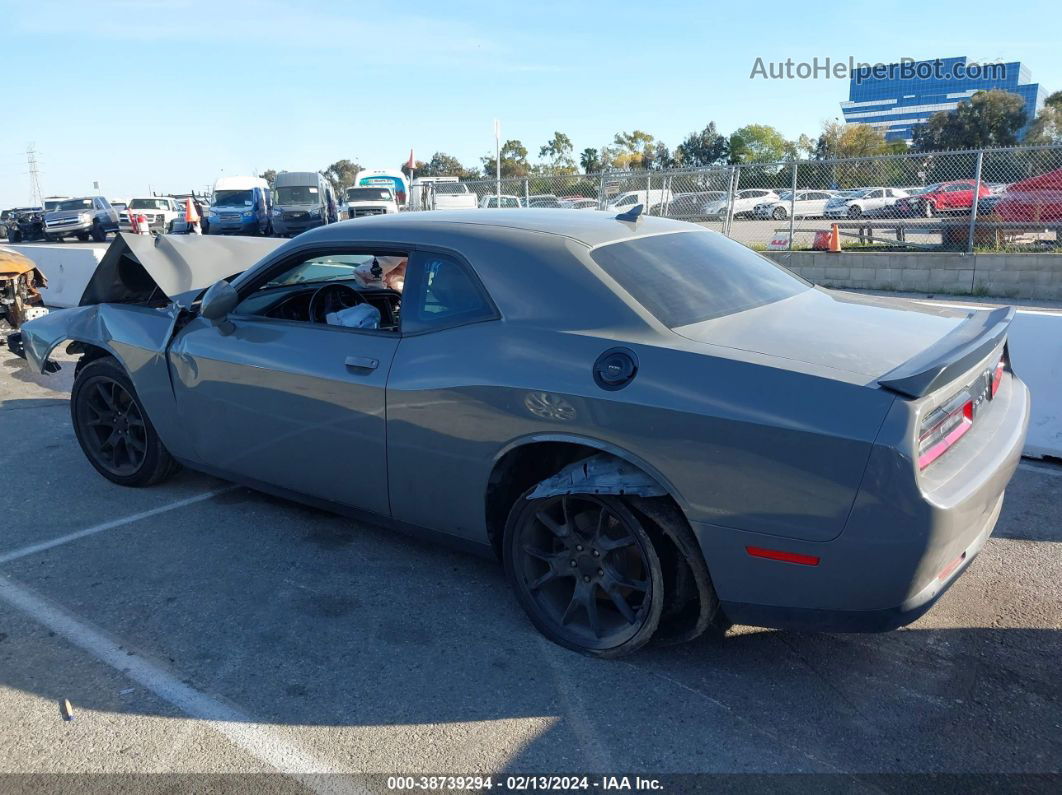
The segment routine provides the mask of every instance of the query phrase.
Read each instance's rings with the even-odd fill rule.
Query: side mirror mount
[[[239,297],[236,291],[228,281],[223,279],[214,283],[206,292],[201,300],[200,309],[200,315],[214,322],[224,319],[237,305]]]

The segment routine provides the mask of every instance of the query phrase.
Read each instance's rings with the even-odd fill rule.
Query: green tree
[[[358,172],[362,170],[362,166],[355,161],[347,159],[342,159],[333,163],[321,172],[329,181],[337,193],[341,193],[345,188],[354,184]]]
[[[527,176],[531,171],[531,167],[527,160],[528,151],[518,139],[509,139],[502,145],[500,153],[501,177],[520,177]],[[492,153],[481,158],[484,177],[494,177],[496,173],[496,166],[497,160]]]
[[[652,135],[640,130],[635,130],[631,133],[621,132],[615,134],[614,141],[617,149],[611,156],[611,165],[617,168],[634,170],[646,168],[646,161],[651,160],[653,156],[655,139]]]
[[[270,187],[272,188],[275,183],[275,180],[278,172],[273,169],[268,169],[259,175],[262,179],[266,180]]]
[[[597,149],[588,147],[581,152],[579,157],[579,161],[584,173],[590,174],[598,172],[602,170],[603,166]]]
[[[913,148],[919,151],[934,151],[1012,146],[1017,143],[1019,131],[1026,125],[1027,115],[1024,109],[1024,99],[1019,95],[1000,90],[976,92],[968,102],[963,102],[955,110],[937,112],[931,116],[927,122],[916,127],[913,136]]]
[[[477,176],[468,169],[455,157],[443,152],[435,152],[428,163],[424,173],[428,176],[457,176],[461,178],[473,178]]]
[[[1025,139],[1025,143],[1036,144],[1055,144],[1062,143],[1062,90],[1052,94],[1046,99],[1044,107],[1040,111],[1030,127]]]
[[[887,153],[889,148],[885,141],[883,132],[879,128],[866,124],[845,124],[834,122],[824,124],[823,130],[814,146],[814,156],[818,159],[831,159],[865,157]]]
[[[548,166],[553,173],[576,173],[576,166],[573,156],[573,145],[569,136],[557,130],[551,139],[539,149],[539,158],[549,158]]]
[[[1062,110],[1062,90],[1055,92],[1047,97],[1045,101],[1045,106],[1053,108],[1058,110]]]
[[[690,167],[697,167],[714,165],[725,161],[728,153],[728,143],[727,138],[718,132],[714,121],[710,121],[706,127],[699,132],[692,132],[675,148],[675,158],[680,165]]]
[[[428,164],[421,160],[415,160],[414,163],[415,163],[412,175],[414,179],[417,175],[423,176],[427,176],[426,171],[428,167]],[[403,173],[408,180],[411,176],[411,171],[407,159],[400,167],[401,172]]]
[[[729,162],[733,164],[746,163],[766,163],[782,160],[792,153],[792,144],[776,129],[767,125],[754,124],[745,126],[735,131],[729,138]]]
[[[643,167],[652,170],[658,170],[674,168],[677,164],[677,160],[667,145],[662,141],[656,141],[652,146],[650,150],[643,155]]]

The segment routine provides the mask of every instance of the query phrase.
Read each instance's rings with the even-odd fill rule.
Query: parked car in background
[[[562,202],[556,195],[548,194],[530,195],[527,200],[527,206],[533,208],[562,208],[565,206]]]
[[[473,192],[455,176],[440,176],[438,177],[420,177],[415,179],[410,187],[410,208],[414,210],[472,209],[478,208],[477,195]]]
[[[9,229],[17,229],[16,219],[19,215],[37,213],[43,212],[41,207],[21,207],[19,208],[13,208],[0,212],[0,237],[7,238],[9,234]]]
[[[905,190],[897,188],[875,187],[857,189],[853,194],[836,196],[828,201],[825,208],[824,216],[828,218],[856,218],[873,213],[880,213],[884,215],[894,214],[896,202],[909,196]]]
[[[1014,308],[945,308],[819,288],[737,242],[696,225],[642,214],[635,222],[604,213],[513,211],[502,213],[403,213],[322,227],[254,257],[253,250],[270,241],[128,237],[107,251],[77,307],[50,313],[24,325],[20,345],[35,372],[47,371],[53,349],[79,355],[70,400],[72,430],[88,462],[101,476],[122,487],[147,486],[169,479],[180,465],[389,526],[432,531],[500,558],[517,601],[547,639],[588,655],[618,658],[651,640],[689,641],[716,623],[833,631],[884,631],[922,616],[970,565],[990,537],[1021,455],[1029,420],[1029,390],[1011,367],[1006,345]],[[463,575],[429,564],[387,572],[386,588],[461,586]],[[408,257],[402,293],[361,278],[379,257]],[[368,322],[354,328],[341,322],[352,309]],[[428,610],[433,589],[418,589]]]
[[[569,209],[597,209],[599,206],[599,200],[594,198],[573,197],[560,200],[563,206]]]
[[[210,234],[234,234],[254,236],[270,234],[272,230],[272,196],[269,184],[263,178],[246,176],[221,177],[215,182],[210,210],[207,215],[208,227],[204,231]]]
[[[347,219],[373,215],[399,213],[399,206],[392,188],[385,185],[369,187],[360,187],[356,186],[348,187],[344,193],[345,207],[344,215]]]
[[[990,189],[983,183],[977,183],[973,180],[959,180],[933,184],[916,194],[901,199],[895,203],[895,213],[901,217],[932,217],[939,214],[960,212],[967,213],[972,209],[975,191],[979,199],[991,195]]]
[[[514,195],[509,195],[503,194],[499,196],[495,194],[487,194],[480,199],[479,208],[496,208],[500,207],[506,209],[518,208],[523,206],[523,202],[521,198]]]
[[[118,214],[103,196],[92,196],[64,200],[58,203],[55,209],[44,214],[44,236],[47,241],[60,242],[71,235],[81,241],[93,240],[97,242],[105,241],[109,233],[120,231]]]
[[[994,209],[996,214],[1005,221],[1027,223],[1062,221],[1062,168],[1010,184],[999,197]]]
[[[301,172],[281,171],[275,176],[272,193],[271,227],[272,233],[282,237],[293,237],[310,229],[338,221],[339,215],[331,183],[320,172]]]
[[[44,212],[42,208],[24,208],[8,211],[8,217],[5,222],[6,236],[9,242],[18,243],[44,239]]]
[[[401,209],[406,208],[409,200],[409,183],[407,177],[401,170],[389,169],[366,169],[357,173],[353,187],[380,187],[389,188],[393,193],[397,206]]]
[[[756,205],[753,214],[757,219],[767,219],[782,220],[787,219],[792,210],[795,218],[815,218],[823,216],[827,202],[834,198],[836,193],[832,191],[820,190],[801,190],[796,193],[795,202],[790,191],[780,192],[778,200],[763,202]]]
[[[777,201],[780,197],[774,190],[749,188],[740,190],[735,194],[733,202],[733,218],[752,218],[756,205]],[[709,220],[724,220],[728,212],[728,196],[724,193],[717,199],[708,203],[705,207],[705,214]]]
[[[183,217],[183,208],[171,197],[166,196],[160,197],[152,196],[150,197],[135,197],[130,199],[126,209],[118,211],[119,219],[119,226],[122,231],[132,231],[132,225],[130,219],[131,214],[143,217],[152,233],[163,234],[172,232],[174,223],[179,217]]]
[[[621,211],[630,209],[637,205],[642,204],[645,214],[658,214],[661,206],[672,199],[673,195],[669,189],[653,189],[651,190],[634,190],[621,193],[611,199],[604,209]]]
[[[695,191],[691,192],[675,193],[671,199],[665,206],[665,214],[669,217],[692,221],[703,220],[709,218],[708,206],[726,196],[724,191]]]

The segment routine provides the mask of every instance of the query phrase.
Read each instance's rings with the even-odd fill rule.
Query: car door
[[[202,462],[222,474],[255,481],[386,516],[390,514],[387,485],[385,390],[387,376],[400,339],[397,330],[361,329],[263,316],[248,309],[258,291],[241,288],[241,302],[228,317],[217,323],[198,316],[179,333],[171,347],[170,360],[178,411]],[[271,279],[326,257],[331,259],[360,252],[311,251],[283,260],[266,275]]]

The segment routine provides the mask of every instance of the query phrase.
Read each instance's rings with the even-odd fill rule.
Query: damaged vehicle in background
[[[141,487],[163,481],[181,465],[399,529],[421,529],[498,556],[528,618],[552,641],[590,655],[614,658],[650,641],[688,641],[716,622],[840,631],[880,631],[906,624],[924,613],[970,564],[991,533],[1026,437],[1029,392],[1010,367],[1006,342],[1013,309],[948,309],[818,288],[733,240],[693,224],[641,214],[639,205],[618,215],[564,209],[404,213],[321,227],[286,242],[194,237],[121,238],[107,251],[77,308],[55,312],[23,326],[25,352],[34,369],[46,369],[56,345],[79,355],[70,404],[75,435],[92,467],[114,483]]]
[[[10,329],[18,330],[24,322],[47,314],[48,310],[44,307],[40,289],[47,286],[46,279],[32,260],[13,250],[0,246],[0,322],[4,322]],[[21,350],[16,345],[14,352],[21,354]]]
[[[29,208],[20,210],[11,210],[5,222],[7,240],[14,244],[44,239],[44,211],[39,208]]]

